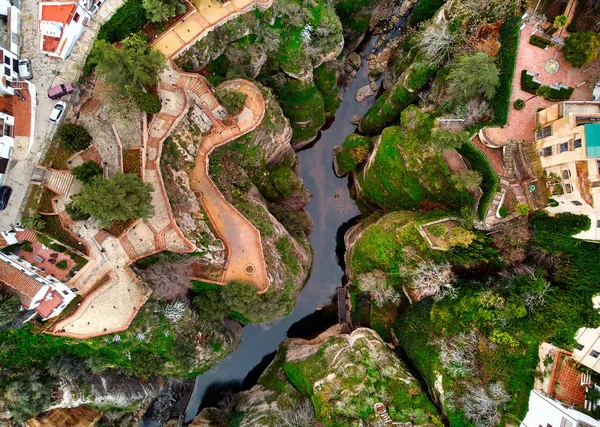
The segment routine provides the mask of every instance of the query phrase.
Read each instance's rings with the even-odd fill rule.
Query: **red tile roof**
[[[3,261],[0,261],[0,284],[3,284],[14,291],[19,297],[22,304],[26,307],[30,307],[34,296],[41,289],[42,285],[34,279],[25,274],[25,273]]]
[[[63,302],[62,296],[55,290],[49,289],[39,306],[35,309],[43,318],[47,318],[52,312],[56,308]]]
[[[41,3],[42,13],[42,20],[47,21],[60,22],[64,24],[68,24],[75,12],[77,7],[76,3],[61,4],[57,4],[47,3],[49,4]]]
[[[51,37],[53,36],[44,35],[43,38],[43,51],[48,52],[56,52],[58,49],[59,43],[60,45],[61,38]]]

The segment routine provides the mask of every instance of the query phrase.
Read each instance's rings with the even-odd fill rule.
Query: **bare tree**
[[[385,274],[379,270],[373,270],[373,271],[362,274],[357,278],[357,281],[360,289],[365,292],[369,292],[372,300],[376,305],[380,307],[386,304],[393,303],[397,303],[401,300],[401,295],[387,283],[387,278]]]
[[[286,410],[285,411],[278,407],[275,412],[277,417],[276,426],[279,427],[313,427],[315,424],[315,414],[313,406],[308,399],[304,399],[301,403],[295,405],[291,408]]]
[[[423,261],[412,273],[412,283],[410,287],[419,293],[421,297],[428,296],[433,296],[435,300],[440,300],[447,296],[451,296],[455,294],[455,290],[453,286],[455,279],[455,275],[450,264],[446,262],[444,263],[436,264],[430,261]]]
[[[465,111],[465,126],[470,126],[476,123],[483,121],[491,120],[493,116],[493,111],[489,105],[486,101],[480,98],[472,98],[467,105]]]
[[[451,48],[455,40],[454,36],[448,30],[447,26],[430,26],[422,33],[418,46],[428,60],[432,63],[440,65],[447,61],[450,57],[451,52]]]
[[[492,427],[497,425],[500,419],[500,408],[510,400],[510,395],[505,391],[501,382],[491,383],[487,388],[481,385],[472,385],[468,387],[465,393],[463,393],[459,400],[466,418],[474,422],[477,427]]]
[[[476,355],[478,347],[479,339],[475,331],[471,331],[467,333],[461,333],[457,336],[453,338],[436,338],[432,344],[439,348],[439,355],[440,361],[444,367],[451,375],[460,376],[472,375],[477,370]]]

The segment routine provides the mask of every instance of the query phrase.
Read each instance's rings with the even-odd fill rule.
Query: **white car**
[[[66,103],[61,101],[57,103],[56,103],[53,108],[50,115],[49,119],[52,123],[57,124],[59,123],[66,109]]]
[[[28,59],[20,59],[18,63],[18,68],[19,76],[24,79],[29,80],[32,78],[31,63]]]

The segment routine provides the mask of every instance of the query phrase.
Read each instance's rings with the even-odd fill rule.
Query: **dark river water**
[[[342,284],[343,270],[340,259],[343,255],[343,232],[353,224],[359,212],[349,194],[347,180],[335,177],[332,165],[332,150],[335,145],[342,145],[346,136],[354,132],[355,126],[349,121],[354,114],[362,116],[375,101],[375,97],[368,98],[361,103],[355,102],[355,95],[358,89],[367,84],[368,68],[364,59],[356,77],[345,91],[343,100],[333,119],[323,128],[317,141],[299,152],[299,173],[306,187],[313,195],[307,210],[314,222],[314,229],[309,239],[314,251],[314,259],[309,280],[298,296],[294,310],[289,316],[272,322],[245,326],[241,343],[238,349],[223,361],[196,379],[195,388],[186,411],[186,422],[192,421],[202,407],[216,405],[223,390],[228,388],[247,389],[254,385],[258,377],[270,361],[281,342],[288,337],[288,329],[304,318],[304,323],[310,323],[306,317],[314,313],[317,308],[329,305],[337,287]],[[319,325],[319,333],[337,321],[337,313],[332,321],[313,315]],[[366,53],[371,52],[377,40],[374,36],[360,49]],[[299,336],[292,331],[298,328],[291,328],[290,335]]]

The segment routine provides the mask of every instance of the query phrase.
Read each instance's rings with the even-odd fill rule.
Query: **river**
[[[359,88],[369,83],[367,61],[363,59],[361,68],[344,93],[344,98],[335,115],[321,131],[318,139],[308,147],[299,152],[299,174],[304,181],[305,186],[313,195],[307,210],[314,222],[313,232],[309,237],[314,253],[311,275],[306,285],[299,294],[293,312],[286,317],[269,323],[248,325],[244,327],[240,347],[222,362],[196,378],[195,388],[186,411],[186,422],[190,422],[202,407],[216,405],[222,390],[229,388],[246,389],[252,386],[283,340],[287,338],[290,327],[302,319],[314,313],[317,308],[330,304],[336,288],[342,284],[343,270],[343,233],[355,220],[359,212],[349,194],[347,180],[336,177],[332,165],[332,150],[335,145],[342,145],[346,136],[354,132],[356,127],[350,121],[354,113],[363,116],[376,99],[372,95],[361,103],[355,102],[355,94]],[[378,37],[372,37],[360,47],[362,52],[368,53],[373,50]],[[324,324],[321,331],[330,325]]]

